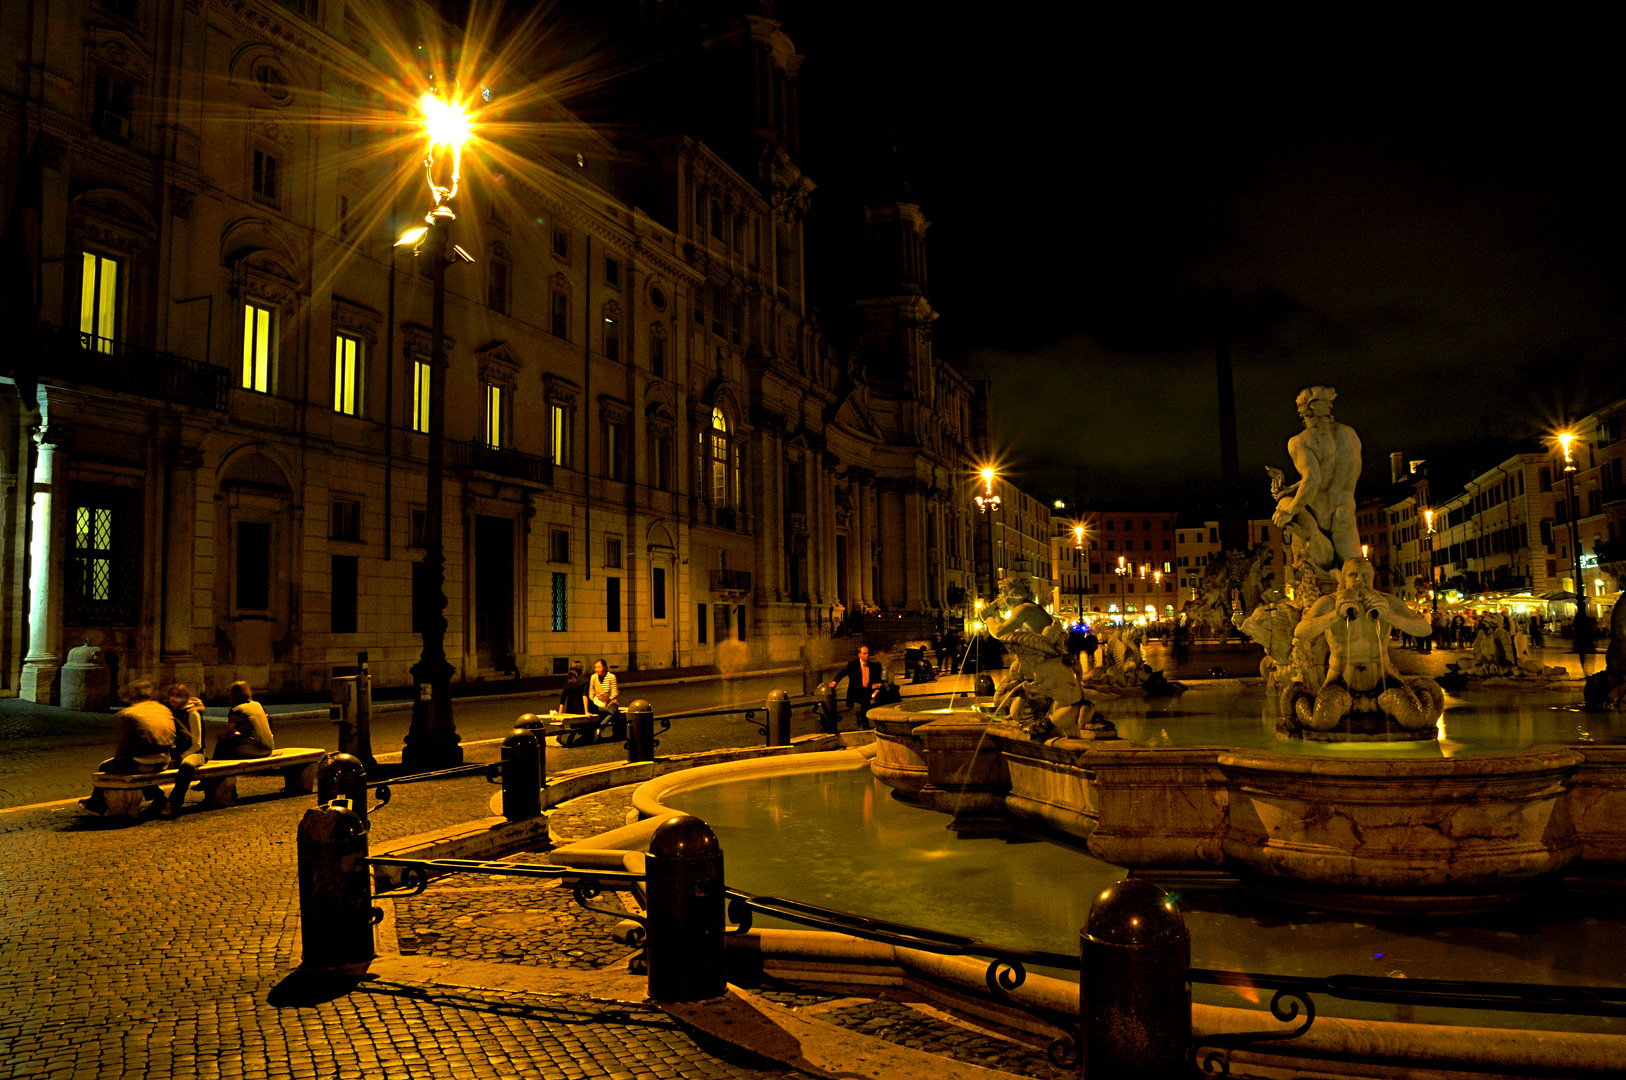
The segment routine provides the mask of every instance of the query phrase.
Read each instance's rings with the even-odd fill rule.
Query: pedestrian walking
[[[856,707],[856,715],[859,727],[866,728],[870,726],[867,717],[869,709],[874,704],[883,684],[881,665],[870,659],[870,651],[866,645],[860,645],[855,658],[828,685],[833,690],[841,680],[847,679],[846,703]]]

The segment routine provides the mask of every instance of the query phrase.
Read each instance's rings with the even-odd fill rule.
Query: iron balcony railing
[[[752,571],[737,569],[711,569],[710,587],[713,592],[749,592],[752,587]]]
[[[448,440],[445,447],[447,468],[486,472],[510,478],[551,486],[553,481],[553,463],[551,459],[503,447],[494,447],[480,440],[458,441]]]
[[[47,348],[47,360],[39,374],[49,381],[82,385],[166,401],[177,405],[227,412],[230,404],[231,372],[226,368],[114,339],[48,326],[43,327]]]

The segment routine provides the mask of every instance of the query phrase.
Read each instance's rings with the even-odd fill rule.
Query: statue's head
[[[1375,570],[1372,564],[1367,558],[1358,556],[1347,559],[1342,568],[1342,582],[1344,589],[1352,588],[1358,585],[1371,588],[1375,580]]]
[[[1032,601],[1034,597],[1031,580],[1025,575],[1000,578],[1000,598],[1006,605],[1011,606]]]
[[[1327,386],[1313,386],[1303,390],[1297,395],[1296,402],[1298,412],[1307,425],[1315,419],[1331,416],[1336,395],[1335,389]]]

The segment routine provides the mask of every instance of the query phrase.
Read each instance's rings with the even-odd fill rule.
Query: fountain
[[[1281,692],[1266,708],[1279,743],[1155,746],[1133,739],[1101,738],[1113,725],[1092,717],[1093,731],[1020,723],[1035,714],[1021,706],[993,719],[973,709],[873,710],[878,742],[871,772],[904,798],[951,816],[954,828],[978,834],[1013,822],[1079,842],[1104,861],[1142,873],[1223,874],[1268,895],[1323,909],[1439,914],[1506,905],[1528,898],[1569,874],[1615,879],[1626,873],[1626,747],[1584,742],[1463,753],[1461,741],[1441,738],[1447,696],[1433,680],[1402,677],[1389,653],[1390,629],[1425,637],[1429,620],[1373,586],[1372,566],[1360,553],[1354,522],[1354,486],[1360,472],[1360,441],[1353,430],[1332,420],[1333,389],[1313,386],[1297,396],[1305,428],[1288,443],[1300,479],[1290,485],[1273,469],[1276,518],[1291,541],[1287,596],[1266,594],[1242,623],[1266,643]],[[1032,658],[1022,651],[1002,685],[1008,702],[1047,685],[1044,626],[1029,626],[1014,614],[989,625],[1035,637]]]

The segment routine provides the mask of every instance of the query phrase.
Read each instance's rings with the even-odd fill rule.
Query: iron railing
[[[710,587],[713,592],[749,592],[752,587],[752,574],[751,570],[735,569],[719,569],[715,568],[710,571]]]
[[[484,472],[549,486],[553,484],[553,463],[551,458],[526,453],[505,447],[494,447],[480,440],[457,441],[449,440],[445,444],[446,464],[447,468]]]
[[[48,360],[41,367],[40,376],[50,381],[77,384],[159,400],[178,405],[227,412],[230,406],[231,372],[226,368],[119,340],[47,325],[43,329]]]

